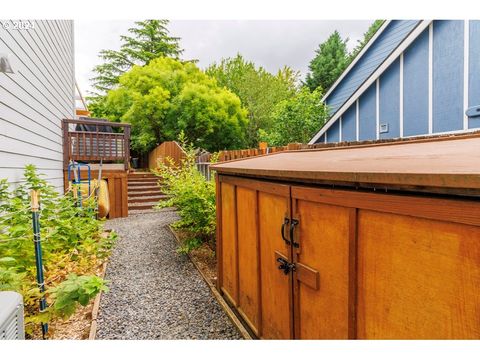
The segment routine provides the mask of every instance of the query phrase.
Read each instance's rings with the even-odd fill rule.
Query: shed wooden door
[[[216,246],[219,257],[219,286],[225,297],[237,310],[252,330],[258,337],[268,339],[289,339],[293,337],[292,274],[285,275],[279,268],[278,257],[290,262],[292,258],[291,248],[283,241],[280,231],[285,218],[290,218],[290,186],[236,178],[222,177],[222,181],[217,183],[219,204],[219,241]]]
[[[355,209],[323,203],[316,201],[314,196],[315,190],[303,187],[292,187],[293,218],[299,223],[293,239],[299,246],[293,248],[293,259],[296,265],[294,276],[295,328],[295,337],[301,339],[343,339],[354,338],[353,310],[354,294],[348,284],[354,270],[353,265],[349,260],[354,259],[355,223]]]

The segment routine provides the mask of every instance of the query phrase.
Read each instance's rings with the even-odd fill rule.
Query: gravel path
[[[108,264],[106,277],[110,282],[110,291],[102,295],[98,318],[97,339],[242,339],[240,334],[212,295],[209,288],[187,256],[178,254],[176,240],[165,226],[178,219],[176,213],[172,211],[140,214],[108,221],[107,227],[113,229],[119,234],[119,238]]]

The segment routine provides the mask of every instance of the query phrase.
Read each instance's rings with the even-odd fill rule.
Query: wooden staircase
[[[128,174],[128,206],[129,214],[133,214],[147,211],[152,209],[156,205],[158,204],[159,200],[166,198],[167,196],[162,193],[158,183],[159,178],[150,172],[133,172]]]

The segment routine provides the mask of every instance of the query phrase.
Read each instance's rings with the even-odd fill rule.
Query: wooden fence
[[[186,153],[182,147],[175,141],[168,141],[162,143],[149,153],[148,165],[151,170],[157,168],[159,163],[167,164],[167,157],[171,158],[174,162],[175,165],[180,166],[182,161],[182,160],[186,158]]]
[[[235,150],[228,150],[220,151],[218,155],[218,162],[240,159],[257,156],[270,154],[283,151],[313,148],[317,147],[317,145],[310,145],[298,143],[292,143],[285,146],[272,147],[262,146],[258,148]],[[153,169],[158,167],[158,161],[166,163],[166,158],[168,157],[172,158],[176,166],[181,165],[181,161],[186,158],[186,153],[178,143],[174,141],[169,141],[163,143],[149,153],[149,168]],[[212,155],[205,151],[196,156],[196,162],[197,168],[207,180],[211,180],[210,167]],[[320,147],[325,145],[321,144]]]
[[[218,161],[226,161],[238,159],[246,158],[254,156],[264,155],[288,150],[296,150],[308,148],[308,145],[299,143],[292,143],[285,146],[256,148],[237,150],[228,150],[220,151]]]

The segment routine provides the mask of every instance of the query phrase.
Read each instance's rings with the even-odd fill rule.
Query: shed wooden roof
[[[290,180],[328,184],[340,184],[360,186],[364,185],[389,188],[413,189],[426,191],[454,193],[480,194],[480,135],[468,135],[449,138],[442,138],[405,141],[397,143],[384,143],[309,150],[290,151],[221,163],[211,167],[221,174],[260,177],[279,180]]]

